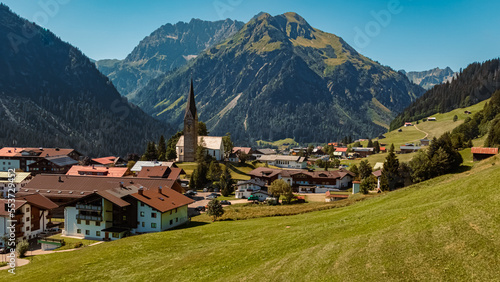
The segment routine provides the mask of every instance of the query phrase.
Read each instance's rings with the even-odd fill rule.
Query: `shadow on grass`
[[[247,173],[242,171],[238,169],[232,164],[229,164],[228,162],[227,166],[228,166],[235,172],[242,175],[247,175]]]
[[[453,172],[453,174],[457,174],[469,171],[474,167],[472,166],[466,166],[462,165],[456,170],[458,171]]]
[[[172,229],[173,230],[178,230],[192,228],[202,226],[210,223],[206,222],[194,221],[191,221],[187,223]]]

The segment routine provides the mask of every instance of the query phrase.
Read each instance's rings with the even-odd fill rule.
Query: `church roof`
[[[194,97],[193,80],[191,79],[190,91],[189,93],[187,105],[186,107],[185,118],[188,116],[188,113],[191,113],[192,117],[195,118],[197,113],[195,101]]]

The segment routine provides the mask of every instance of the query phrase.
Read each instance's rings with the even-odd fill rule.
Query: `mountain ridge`
[[[111,59],[100,60],[96,62],[98,69],[112,80],[118,91],[124,96],[131,98],[144,86],[151,80],[162,74],[173,70],[184,65],[190,60],[194,58],[201,52],[207,48],[219,42],[228,36],[238,31],[244,23],[238,21],[234,21],[229,19],[212,22],[193,18],[188,22],[179,22],[175,24],[167,24],[163,25],[141,40],[137,46],[123,60]]]
[[[195,79],[195,93],[201,120],[205,121],[213,134],[224,135],[229,129],[235,140],[251,143],[258,139],[270,140],[291,137],[300,142],[322,142],[345,135],[355,135],[361,137],[376,135],[386,130],[395,112],[401,110],[423,93],[423,89],[412,83],[403,75],[385,66],[379,64],[361,55],[338,36],[313,28],[298,14],[290,13],[274,16],[262,12],[243,26],[239,32],[210,48],[177,70],[154,79],[131,100],[149,113],[176,126],[182,123],[180,114],[185,103],[184,93],[188,90],[187,83],[192,75]],[[322,132],[310,140],[306,140],[315,124],[315,120],[321,121]],[[359,109],[368,113],[362,117],[352,114]],[[270,116],[270,120],[263,120],[263,116]]]
[[[160,134],[168,134],[172,131],[170,127],[146,114],[119,94],[107,77],[100,73],[92,62],[78,49],[62,40],[53,33],[26,20],[13,13],[6,5],[0,5],[0,37],[5,38],[13,38],[19,41],[0,40],[0,69],[5,70],[0,77],[0,114],[6,122],[0,124],[0,143],[4,146],[61,147],[72,147],[84,154],[95,156],[114,154],[124,156],[128,153],[141,152],[148,140],[157,139]]]

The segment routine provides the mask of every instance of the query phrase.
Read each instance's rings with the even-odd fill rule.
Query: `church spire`
[[[190,112],[192,117],[196,117],[197,112],[194,98],[193,79],[191,79],[191,83],[189,95],[187,104],[186,109],[185,118],[188,114],[188,112]]]

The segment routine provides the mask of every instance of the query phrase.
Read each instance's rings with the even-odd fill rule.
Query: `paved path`
[[[18,258],[16,258],[16,268],[22,266],[27,265],[29,262],[30,264],[30,260],[26,259]],[[7,266],[1,267],[0,266],[0,270],[5,270],[10,269],[10,267],[8,264]]]
[[[55,253],[62,252],[66,252],[78,250],[84,248],[83,246],[82,248],[78,248],[62,250],[56,251],[57,250],[52,250],[44,251],[40,249],[29,252],[30,256],[41,255]],[[87,246],[85,247],[97,245],[103,243],[103,241],[99,241],[99,242],[94,243]],[[80,239],[79,237],[78,239]]]

